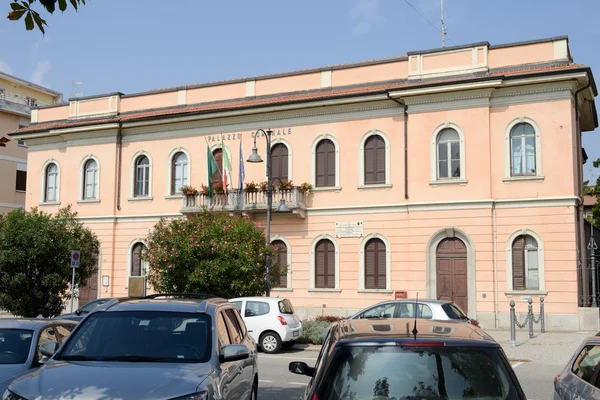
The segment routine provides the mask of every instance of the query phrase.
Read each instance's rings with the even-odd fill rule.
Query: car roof
[[[0,318],[0,329],[35,329],[42,326],[46,325],[50,323],[55,324],[63,324],[76,325],[77,322],[69,320],[56,319],[38,318]]]
[[[451,301],[446,300],[430,299],[418,299],[411,298],[407,299],[394,299],[380,302],[379,304],[387,303],[402,302],[416,303],[416,302],[420,303],[437,304],[443,304],[454,303]]]
[[[255,296],[251,296],[247,297],[243,297],[233,298],[229,300],[230,302],[237,301],[249,301],[254,300],[259,301],[274,302],[278,301],[285,300],[287,299],[283,297],[275,297]]]
[[[178,298],[158,298],[162,295],[152,295],[144,298],[120,298],[114,299],[96,308],[91,312],[102,311],[114,312],[123,311],[157,311],[180,312],[206,312],[208,308],[229,303],[226,299],[215,297],[201,298],[201,295],[197,298],[188,298],[183,295]],[[177,295],[165,295],[165,297],[170,296],[179,296]]]
[[[365,319],[343,320],[335,324],[339,343],[346,344],[372,342],[407,341],[415,340],[413,332],[415,325],[415,318],[390,318],[388,319]],[[437,341],[477,344],[495,347],[500,346],[494,339],[482,330],[474,325],[455,321],[442,321],[423,319],[416,319],[416,326],[417,331],[416,340],[429,341]]]

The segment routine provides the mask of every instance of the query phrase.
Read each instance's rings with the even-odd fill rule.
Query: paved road
[[[258,400],[273,400],[278,399],[293,400],[300,399],[310,378],[288,373],[288,364],[292,361],[303,361],[313,367],[318,353],[313,351],[299,351],[292,350],[276,355],[259,354],[259,370],[260,376],[259,393]],[[546,400],[552,398],[554,376],[560,372],[560,366],[532,361],[530,362],[514,362],[513,367],[529,400]]]

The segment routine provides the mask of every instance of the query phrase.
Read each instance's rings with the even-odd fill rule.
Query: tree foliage
[[[46,317],[59,315],[63,309],[64,301],[71,297],[69,289],[72,275],[70,259],[72,249],[81,251],[80,266],[76,272],[75,285],[84,285],[90,276],[97,261],[99,243],[95,234],[83,226],[69,206],[60,210],[57,214],[51,215],[34,208],[29,212],[19,209],[0,216],[0,307],[18,316],[35,317],[40,314]]]
[[[33,30],[36,26],[44,35],[45,33],[44,26],[48,26],[46,22],[37,11],[31,7],[38,1],[45,10],[51,14],[53,14],[56,9],[56,5],[63,13],[68,7],[68,2],[76,11],[80,5],[86,5],[86,0],[23,0],[21,1],[11,1],[10,4],[11,10],[7,17],[9,20],[16,21],[24,17],[25,26],[27,30]]]
[[[592,213],[591,218],[588,219],[593,225],[598,226],[600,221],[600,176],[596,179],[596,184],[592,186],[584,184],[585,188],[584,190],[585,194],[597,197],[596,198],[596,202],[592,208]],[[596,169],[600,167],[600,158],[593,162],[593,165]]]
[[[205,211],[189,218],[172,220],[161,220],[147,238],[147,250],[143,255],[149,266],[148,276],[153,289],[159,292],[211,293],[226,298],[261,295],[265,293],[266,257],[267,251],[273,260],[271,271],[271,284],[278,282],[281,271],[274,261],[275,247],[266,245],[264,230],[247,217],[231,216],[225,213],[217,213]]]

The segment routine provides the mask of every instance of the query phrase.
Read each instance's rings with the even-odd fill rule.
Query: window
[[[221,346],[223,346],[231,344],[223,312],[219,312],[218,314],[217,312],[217,329],[220,345]]]
[[[95,159],[90,159],[85,162],[84,167],[83,184],[83,188],[82,199],[97,199],[98,191],[98,165]]]
[[[455,305],[451,303],[447,303],[442,305],[442,308],[450,319],[461,320],[468,319],[468,317]]]
[[[58,197],[58,181],[59,177],[58,168],[55,163],[51,163],[46,167],[45,178],[45,192],[44,202],[53,202],[57,201]]]
[[[386,262],[386,245],[380,238],[373,238],[368,241],[365,247],[364,255],[365,259],[365,289],[386,289],[387,285],[386,272],[387,267]]]
[[[386,184],[386,145],[382,136],[374,134],[368,137],[364,145],[364,185],[375,184]]]
[[[336,288],[336,272],[335,259],[336,257],[334,244],[328,239],[321,239],[315,247],[315,288]]]
[[[527,235],[520,235],[512,242],[512,261],[513,283],[513,290],[540,290],[538,250],[538,244],[534,237]]]
[[[143,254],[145,250],[143,243],[137,242],[133,247],[131,253],[131,259],[130,276],[137,277],[144,276],[143,261]]]
[[[270,308],[269,304],[265,302],[253,301],[247,301],[246,306],[245,313],[245,317],[252,317],[269,314]]]
[[[238,310],[239,311],[241,312],[242,306],[242,301],[234,301],[232,302],[231,302]]]
[[[181,187],[188,185],[188,158],[186,154],[182,152],[178,152],[172,157],[171,164],[171,194],[177,194],[181,193]]]
[[[399,318],[415,318],[415,305],[416,307],[416,314],[417,318],[426,319],[432,319],[433,315],[430,307],[424,304],[420,303],[416,305],[413,303],[404,302],[399,305]]]
[[[532,125],[528,123],[519,123],[512,128],[510,134],[511,173],[512,176],[532,175],[536,175],[536,144],[535,131]]]
[[[5,98],[5,89],[1,88],[0,89],[0,100],[4,100]]]
[[[392,318],[395,316],[396,304],[394,303],[387,303],[380,305],[376,306],[360,314],[359,314],[358,318],[362,319],[369,318]]]
[[[18,145],[23,147],[27,146],[26,145],[24,140],[18,140]]]
[[[285,314],[294,314],[294,309],[291,303],[288,299],[286,299],[278,301],[278,305],[280,313]]]
[[[40,333],[37,346],[36,347],[48,341],[58,341],[54,327],[45,327]],[[42,360],[45,357],[38,351],[38,359],[37,357],[38,362]]]
[[[16,170],[16,190],[19,191],[26,191],[26,189],[27,171]]]
[[[138,157],[135,163],[135,181],[134,196],[139,197],[149,196],[150,169],[150,164],[149,160],[147,156],[141,155],[143,156]]]
[[[240,344],[243,338],[242,328],[239,325],[238,320],[233,309],[228,309],[224,311],[224,314],[231,340],[232,344]]]
[[[29,97],[26,97],[25,100],[26,105],[30,107],[37,107],[37,100]]]
[[[289,180],[289,164],[288,149],[286,145],[282,143],[276,143],[271,149],[271,168],[272,180],[273,178],[276,185],[278,183],[277,179],[284,181]]]
[[[316,174],[315,187],[336,187],[336,150],[335,145],[331,139],[323,139],[316,145]]]
[[[272,241],[273,246],[277,247],[277,251],[275,261],[280,270],[284,271],[288,267],[287,254],[287,246],[283,241],[279,240]],[[280,280],[278,284],[273,287],[278,288],[287,288],[288,286],[287,272],[283,272],[280,276]]]
[[[587,345],[581,352],[578,356],[573,365],[571,371],[581,379],[587,382],[591,383],[591,379],[593,375],[595,369],[598,365],[600,361],[600,346],[595,346]]]
[[[437,175],[438,179],[459,178],[461,177],[461,167],[460,140],[458,132],[453,129],[444,129],[437,135],[437,164],[438,162]]]
[[[25,364],[30,353],[31,343],[33,336],[33,330],[19,329],[0,329],[0,365],[13,364]]]

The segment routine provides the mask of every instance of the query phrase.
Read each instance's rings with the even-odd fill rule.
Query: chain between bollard
[[[530,316],[528,314],[525,320],[521,325],[516,318],[515,318],[514,322],[517,327],[521,329],[525,327],[529,321]]]
[[[545,334],[545,326],[544,303],[544,297],[540,297],[540,312],[536,317],[533,313],[533,301],[531,297],[527,299],[528,305],[528,311],[524,322],[520,323],[516,316],[514,299],[510,301],[510,324],[511,342],[513,346],[516,346],[516,327],[521,329],[526,327],[528,324],[529,337],[533,339],[533,324],[541,324],[541,332]]]

